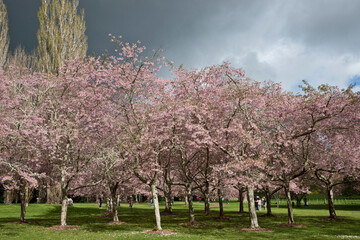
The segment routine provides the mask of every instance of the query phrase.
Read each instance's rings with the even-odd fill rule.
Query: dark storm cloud
[[[271,1],[255,0],[120,0],[80,0],[80,7],[85,9],[89,47],[89,52],[102,52],[113,47],[107,34],[122,35],[124,41],[133,42],[140,40],[149,49],[164,48],[164,55],[178,65],[182,64],[191,68],[231,61],[235,67],[244,67],[249,76],[259,80],[268,80],[281,81],[288,90],[294,89],[305,78],[315,85],[324,82],[344,86],[355,76],[360,75],[360,53],[358,45],[360,41],[360,1],[354,0],[275,0]],[[36,35],[37,24],[36,13],[41,0],[4,0],[9,10],[12,47],[20,43],[30,49],[36,46]]]
[[[37,0],[3,0],[8,10],[9,22],[10,48],[13,49],[18,45],[22,45],[29,52],[36,47],[36,34],[38,26],[37,11],[41,4],[41,1]]]

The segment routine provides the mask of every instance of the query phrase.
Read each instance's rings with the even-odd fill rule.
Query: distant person
[[[229,203],[229,197],[226,197],[225,200],[227,203],[228,205]]]
[[[153,198],[150,199],[151,203],[151,206],[154,206]]]
[[[259,211],[258,199],[258,195],[255,199],[255,207],[256,211]]]
[[[198,202],[199,202],[200,199],[199,196],[196,196],[197,203]]]
[[[132,213],[133,207],[133,200],[132,195],[129,200],[129,206]]]
[[[306,197],[304,197],[304,206],[307,207],[308,205],[308,201]]]
[[[263,199],[263,204],[264,210],[266,208],[267,204],[267,200],[264,196]]]
[[[259,196],[257,200],[258,202],[258,206],[260,212],[261,210],[261,205],[262,205],[260,197]]]
[[[102,197],[99,197],[99,208],[103,207],[102,206],[102,204],[103,200]]]

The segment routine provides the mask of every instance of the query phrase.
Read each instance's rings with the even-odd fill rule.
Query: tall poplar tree
[[[11,66],[9,65],[16,66],[21,68],[25,68],[31,71],[36,71],[37,60],[37,56],[35,51],[33,51],[29,54],[27,54],[24,48],[20,45],[21,46],[17,46],[13,53],[8,55],[6,66]]]
[[[2,0],[0,0],[0,69],[2,69],[6,63],[9,46],[9,42],[8,25],[8,16],[6,7]]]
[[[84,17],[84,10],[78,11],[79,0],[42,0],[42,4],[38,12],[39,28],[37,35],[38,44],[37,51],[38,56],[37,63],[37,71],[58,75],[60,70],[69,59],[82,58],[86,56],[87,48],[87,37],[85,34],[86,27]],[[58,183],[52,183],[50,187],[48,187],[46,193],[40,193],[47,198],[46,203],[60,203],[60,195],[55,194],[62,191]]]
[[[42,0],[42,5],[38,12],[38,17],[40,25],[37,34],[38,45],[37,49],[39,57],[38,66],[39,71],[44,72],[58,74],[60,69],[65,63],[66,60],[73,58],[86,56],[87,48],[87,36],[84,34],[86,29],[83,9],[79,12],[78,10],[79,0]]]

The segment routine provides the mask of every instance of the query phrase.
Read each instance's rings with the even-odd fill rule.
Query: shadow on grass
[[[219,216],[219,212],[218,208],[213,207],[210,216],[204,216],[204,210],[199,208],[195,209],[196,221],[204,224],[197,226],[185,226],[180,224],[188,222],[188,210],[186,206],[178,204],[174,205],[174,211],[175,215],[161,215],[163,229],[191,236],[196,236],[202,239],[226,239],[233,238],[241,235],[242,238],[257,239],[265,238],[292,239],[296,238],[301,239],[312,239],[309,237],[315,234],[324,236],[327,235],[349,235],[360,234],[360,214],[345,217],[341,216],[346,221],[324,221],[319,219],[326,217],[326,206],[320,205],[309,206],[294,210],[296,224],[305,225],[305,227],[301,228],[279,227],[279,225],[287,223],[287,213],[285,207],[277,208],[272,209],[274,213],[280,217],[273,218],[259,217],[259,223],[262,228],[272,229],[276,233],[254,233],[236,232],[236,229],[249,227],[249,218],[248,214],[239,214],[235,204],[225,209],[225,217],[229,219],[213,219]],[[139,232],[146,230],[152,230],[155,225],[154,209],[147,204],[135,204],[132,213],[126,204],[122,204],[119,210],[119,220],[129,224],[119,225],[112,225],[104,224],[112,221],[112,217],[100,217],[106,213],[106,205],[101,210],[94,204],[76,204],[68,209],[67,224],[81,226],[77,233],[82,234],[84,230],[96,234],[114,232],[120,233]],[[31,222],[36,222],[40,225],[23,226],[8,224],[18,220],[17,216],[20,212],[0,214],[0,225],[1,231],[5,230],[0,238],[6,238],[6,236],[22,236],[26,234],[26,230],[31,228],[37,230],[47,227],[55,226],[60,224],[60,219],[61,205],[33,205],[29,207],[27,220]],[[337,205],[336,210],[349,210],[356,211],[360,206],[346,206]],[[257,214],[260,215],[265,214],[265,210]],[[18,209],[13,207],[12,211]]]
[[[345,205],[346,204],[342,204],[340,205],[335,205],[335,209],[337,210],[346,211],[360,211],[360,205],[358,205],[352,204],[354,205],[349,204]],[[328,205],[322,204],[319,204],[315,205],[310,205],[306,207],[304,206],[300,207],[296,207],[293,209],[307,209],[320,210],[328,209]],[[284,207],[283,205],[282,207]]]

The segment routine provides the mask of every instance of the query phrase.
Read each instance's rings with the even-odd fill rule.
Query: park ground
[[[232,202],[224,207],[226,218],[222,219],[217,218],[219,212],[216,203],[212,203],[212,211],[210,216],[203,216],[203,203],[195,203],[196,220],[202,224],[195,226],[189,226],[181,224],[188,221],[187,208],[183,202],[174,202],[174,215],[162,215],[162,229],[177,233],[172,235],[159,235],[145,232],[154,228],[155,222],[153,210],[149,203],[135,204],[132,213],[127,204],[121,204],[119,211],[119,220],[128,224],[114,225],[108,224],[112,218],[102,216],[106,213],[105,205],[101,210],[95,203],[76,203],[73,207],[69,207],[67,224],[79,226],[75,229],[58,230],[50,228],[60,224],[60,205],[36,204],[30,204],[27,210],[27,218],[28,224],[18,224],[20,209],[20,204],[5,205],[0,203],[0,239],[88,239],[173,239],[269,239],[360,239],[360,200],[346,203],[339,202],[336,206],[337,214],[340,219],[336,221],[327,219],[328,214],[327,207],[321,201],[312,203],[309,207],[294,208],[295,221],[298,227],[290,227],[282,225],[287,223],[287,210],[285,205],[273,206],[273,213],[278,217],[264,217],[265,211],[258,212],[260,227],[272,230],[274,232],[246,232],[238,230],[248,227],[249,223],[248,213],[238,214],[239,202]]]

